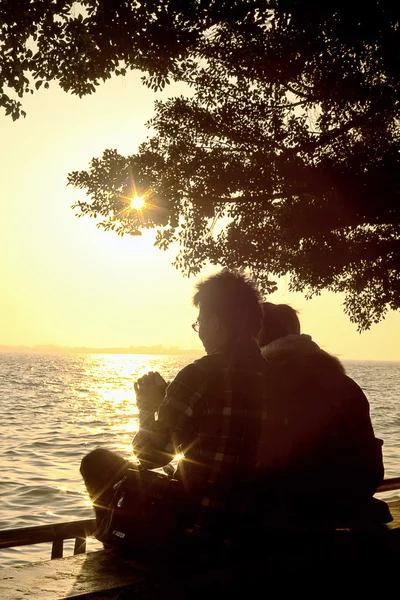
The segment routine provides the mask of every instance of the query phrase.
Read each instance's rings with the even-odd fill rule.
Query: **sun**
[[[131,208],[141,212],[145,206],[145,202],[144,198],[136,195],[134,195],[130,200],[130,204]]]

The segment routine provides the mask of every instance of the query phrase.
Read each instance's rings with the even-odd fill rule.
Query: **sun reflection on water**
[[[139,429],[139,423],[137,419],[136,420],[132,420],[126,424],[125,429],[126,433],[136,433]]]
[[[86,354],[79,358],[84,367],[85,376],[78,381],[72,392],[73,396],[70,400],[70,408],[76,416],[75,425],[78,429],[77,435],[85,446],[83,455],[98,447],[103,447],[118,453],[126,459],[138,464],[137,458],[132,454],[132,441],[139,428],[138,411],[134,386],[136,380],[150,371],[158,371],[169,382],[186,363],[182,357],[147,355],[113,354]],[[175,466],[182,457],[178,455],[173,462]],[[85,496],[85,506],[91,505],[89,498]]]
[[[178,370],[179,357],[164,357],[149,355],[111,354],[93,354],[82,356],[86,369],[87,378],[75,388],[73,403],[74,409],[80,412],[80,417],[84,422],[84,436],[93,447],[103,446],[124,454],[129,459],[132,452],[132,438],[139,429],[138,412],[134,387],[135,381],[149,371],[158,371],[169,381]]]
[[[114,403],[115,405],[123,403],[123,404],[130,403],[136,403],[136,396],[134,390],[120,389],[115,389],[106,389],[102,394],[104,402],[105,401]]]

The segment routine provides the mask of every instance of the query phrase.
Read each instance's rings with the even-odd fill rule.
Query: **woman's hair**
[[[262,321],[261,296],[254,282],[247,276],[224,269],[222,271],[205,279],[196,285],[196,292],[193,298],[193,305],[200,308],[206,314],[216,314],[234,337],[250,337],[256,340]]]
[[[258,342],[259,346],[264,346],[279,338],[292,334],[300,334],[300,322],[297,313],[297,311],[287,304],[274,304],[269,302],[265,302],[262,304],[263,316],[262,325],[258,335]]]

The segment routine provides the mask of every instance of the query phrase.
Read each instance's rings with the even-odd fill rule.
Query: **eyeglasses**
[[[199,331],[199,322],[198,320],[192,324],[193,331],[194,330],[197,334]]]

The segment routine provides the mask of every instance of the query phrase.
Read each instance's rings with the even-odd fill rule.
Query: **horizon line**
[[[181,348],[178,346],[172,346],[166,347],[162,345],[143,346],[115,347],[63,346],[52,344],[39,344],[34,346],[20,345],[5,345],[0,345],[0,353],[11,352],[30,353],[39,353],[41,352],[48,353],[52,352],[57,353],[73,353],[77,354],[81,353],[90,354],[138,354],[161,355],[195,355],[204,354],[204,350],[193,348]],[[357,361],[358,362],[384,362],[399,363],[400,359],[376,358],[343,358],[339,355],[336,356],[340,361],[347,362]]]
[[[204,353],[205,350],[193,348],[181,348],[177,346],[172,346],[166,347],[163,345],[155,345],[147,346],[143,345],[124,347],[102,347],[80,346],[64,346],[53,344],[38,344],[33,346],[21,345],[8,345],[4,344],[0,346],[0,352],[14,351],[27,352],[50,352],[95,353],[101,353],[106,354],[108,353],[123,354],[199,354]]]

